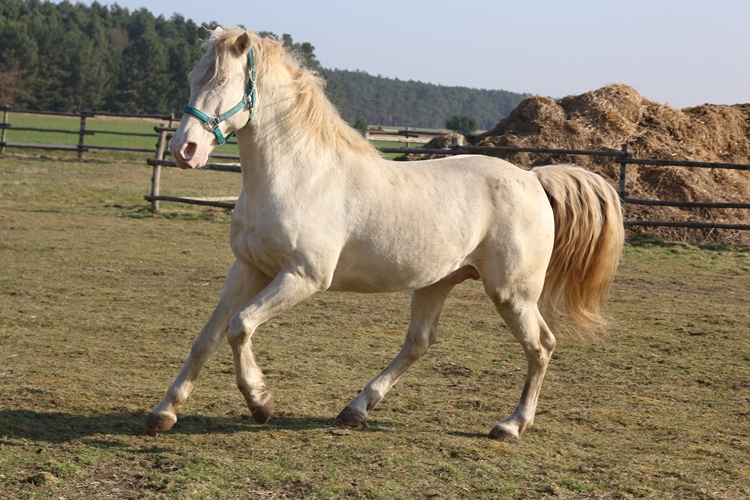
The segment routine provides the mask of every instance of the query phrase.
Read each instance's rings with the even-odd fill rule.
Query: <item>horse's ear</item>
[[[232,48],[235,55],[240,56],[248,52],[250,48],[251,42],[250,34],[247,32],[245,32],[237,38]]]

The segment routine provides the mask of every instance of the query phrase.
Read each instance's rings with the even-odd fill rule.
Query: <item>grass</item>
[[[603,340],[585,344],[562,342],[555,354],[542,393],[535,426],[518,442],[493,442],[484,437],[494,423],[514,409],[523,383],[525,364],[521,351],[475,282],[458,286],[445,306],[440,339],[373,412],[365,428],[347,431],[332,424],[336,414],[398,351],[408,319],[408,294],[376,295],[320,294],[264,324],[255,336],[256,355],[276,398],[276,414],[266,426],[255,426],[234,383],[231,352],[225,343],[208,363],[173,432],[152,437],[141,432],[144,419],[179,370],[194,336],[211,313],[232,258],[228,243],[228,211],[164,203],[162,213],[152,215],[142,197],[149,189],[150,170],[144,162],[47,160],[6,155],[0,159],[0,498],[569,498],[747,498],[750,494],[750,352],[749,328],[750,252],[745,248],[701,247],[641,239],[628,243],[609,303],[614,327]],[[225,173],[164,169],[163,187],[181,194],[223,195],[239,192],[239,176]]]

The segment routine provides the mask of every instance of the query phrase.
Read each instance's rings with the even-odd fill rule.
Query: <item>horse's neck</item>
[[[297,88],[298,83],[289,75],[282,75],[277,81],[267,82],[259,92],[263,94],[254,120],[238,134],[241,161],[243,166],[243,181],[246,190],[254,185],[292,191],[310,182],[324,182],[353,173],[352,169],[367,168],[380,159],[376,151],[344,123],[322,93],[322,89],[315,87]],[[306,85],[315,85],[309,81]]]
[[[243,175],[243,189],[247,191],[272,189],[283,195],[287,192],[295,192],[310,179],[331,173],[335,169],[344,167],[337,162],[327,161],[330,156],[323,148],[317,147],[297,130],[290,130],[277,123],[263,123],[254,129],[249,126],[239,131],[237,136]]]
[[[337,169],[345,168],[339,151],[335,150],[336,146],[322,142],[317,130],[313,130],[307,124],[287,119],[285,109],[266,109],[264,114],[258,113],[261,119],[238,132],[238,142],[240,149],[240,157],[243,169],[243,180],[246,186],[271,184],[279,189],[285,188],[294,189],[309,178],[330,174]]]

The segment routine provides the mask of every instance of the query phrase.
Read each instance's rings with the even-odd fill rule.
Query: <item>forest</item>
[[[3,0],[0,4],[0,103],[23,109],[58,111],[76,111],[83,110],[120,113],[177,113],[187,101],[189,94],[186,76],[201,57],[201,41],[217,23],[207,22],[200,24],[176,14],[169,19],[154,15],[145,8],[131,11],[116,4],[106,5],[95,2],[90,5],[31,0]],[[288,33],[278,37],[288,47],[301,53],[308,66],[326,78],[326,91],[344,119],[352,124],[360,118],[372,125],[389,125],[425,128],[444,128],[447,120],[456,114],[474,116],[480,129],[490,129],[528,95],[500,90],[487,90],[445,86],[372,76],[363,72],[326,68],[317,60],[311,43],[296,43]],[[259,32],[263,35],[277,36],[272,33]]]

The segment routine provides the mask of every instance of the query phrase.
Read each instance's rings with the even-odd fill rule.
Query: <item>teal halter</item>
[[[188,105],[183,108],[183,112],[187,113],[199,119],[208,125],[212,130],[219,144],[223,145],[236,134],[236,130],[225,137],[218,126],[250,104],[250,116],[248,119],[248,123],[254,118],[254,108],[256,100],[256,91],[255,87],[256,75],[254,65],[254,57],[252,49],[248,52],[249,74],[249,79],[245,94],[240,102],[228,111],[212,118],[196,108]]]

